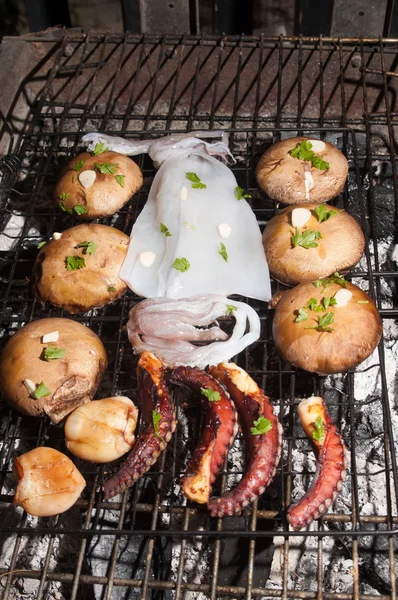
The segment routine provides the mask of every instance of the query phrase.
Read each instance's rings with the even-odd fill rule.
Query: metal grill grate
[[[221,128],[231,130],[232,151],[239,160],[233,169],[240,185],[251,192],[253,208],[262,228],[276,210],[273,203],[256,189],[252,168],[265,147],[276,141],[299,134],[320,137],[338,145],[350,160],[348,186],[336,203],[358,217],[367,237],[366,256],[350,277],[375,298],[385,323],[386,345],[380,344],[376,358],[343,376],[324,378],[296,370],[279,360],[272,345],[271,315],[260,302],[251,301],[262,319],[262,338],[237,359],[267,392],[278,407],[284,430],[283,456],[273,485],[243,517],[211,520],[201,507],[184,501],[177,483],[200,430],[200,417],[188,437],[186,416],[196,416],[195,409],[178,409],[180,424],[170,445],[153,469],[119,500],[104,502],[100,490],[105,468],[76,461],[89,485],[74,508],[54,519],[36,519],[12,508],[11,458],[35,446],[49,444],[65,452],[62,429],[45,420],[22,418],[1,404],[0,501],[1,580],[2,598],[177,598],[279,598],[371,599],[396,597],[394,546],[398,523],[397,502],[398,478],[393,427],[398,418],[391,394],[391,353],[394,346],[394,320],[398,315],[396,264],[384,243],[395,244],[398,190],[395,129],[398,124],[395,77],[398,41],[287,38],[155,37],[99,35],[62,35],[62,39],[32,38],[25,44],[42,43],[45,50],[41,62],[23,82],[3,128],[8,151],[0,163],[2,171],[1,205],[6,227],[0,265],[3,294],[0,306],[3,342],[21,325],[44,316],[70,316],[49,305],[44,312],[31,296],[29,281],[38,242],[74,224],[70,217],[54,210],[50,193],[63,163],[77,151],[82,132],[98,129],[131,137],[156,136],[174,130]],[[314,465],[297,419],[297,398],[314,393],[324,395],[351,454],[343,499],[307,532],[290,533],[284,513],[301,481],[307,488]],[[76,318],[99,334],[108,351],[110,365],[99,390],[98,398],[116,393],[135,397],[135,360],[124,330],[129,308],[139,299],[129,291],[122,300]],[[155,171],[149,159],[139,158],[145,186],[116,216],[102,221],[128,233],[146,198]],[[234,459],[242,445],[238,438],[222,473],[220,490],[242,472],[242,464]],[[349,566],[343,591],[332,571],[346,560]],[[21,119],[19,102],[28,89],[37,95]],[[376,379],[376,388],[358,399],[358,388]],[[306,460],[296,460],[299,450]]]

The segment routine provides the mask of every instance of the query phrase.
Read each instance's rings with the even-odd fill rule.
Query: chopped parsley
[[[70,194],[71,193],[63,192],[59,194],[59,199],[62,200],[62,201],[67,199]]]
[[[336,305],[337,301],[336,301],[335,297],[331,296],[327,296],[322,299],[321,303],[325,311],[326,310],[327,310],[329,306],[333,306]]]
[[[95,146],[95,147],[92,153],[94,156],[98,156],[100,154],[105,152],[109,150],[109,148],[104,146],[106,145],[105,144],[101,142],[98,142]]]
[[[329,277],[328,278],[318,279],[314,281],[313,282],[314,287],[318,288],[323,287],[323,289],[327,289],[326,288],[334,283],[337,283],[346,289],[347,285],[345,279],[341,276],[340,276],[338,272],[334,273]]]
[[[293,247],[300,246],[306,249],[313,248],[317,247],[318,245],[315,240],[318,240],[322,238],[321,232],[314,230],[305,230],[301,234],[298,227],[295,227],[295,234],[291,238],[291,242]]]
[[[85,162],[86,161],[82,160],[76,162],[73,168],[73,170],[77,172],[77,173],[81,171],[84,166]]]
[[[333,210],[328,210],[325,204],[323,204],[313,209],[316,214],[318,218],[319,223],[321,223],[328,220],[333,216],[338,214],[338,211],[331,209]]]
[[[47,396],[51,394],[50,390],[47,388],[43,381],[42,380],[33,393],[33,396],[37,399],[39,399],[45,396]]]
[[[67,270],[71,271],[80,269],[86,267],[85,259],[83,257],[77,256],[66,256],[65,259],[65,266]]]
[[[66,349],[53,347],[47,347],[44,351],[43,355],[45,360],[48,361],[64,358],[66,354]]]
[[[236,306],[227,304],[226,306],[227,312],[227,313],[225,314],[230,315],[236,310],[237,310],[237,308]]]
[[[116,176],[115,174],[115,179],[118,184],[123,188],[125,187],[125,176],[121,174],[117,174]]]
[[[116,162],[115,164],[109,163],[99,163],[95,162],[94,164],[95,166],[101,174],[107,174],[114,175],[116,170],[119,166]]]
[[[306,311],[303,308],[299,308],[298,310],[298,314],[295,320],[295,322],[301,322],[308,319],[308,315]]]
[[[92,255],[96,250],[98,246],[92,241],[85,241],[78,244],[74,247],[75,249],[82,248],[83,248],[83,254],[85,254]]]
[[[321,170],[327,170],[330,168],[330,164],[325,161],[320,157],[315,154],[312,149],[312,144],[309,140],[305,140],[298,144],[294,149],[290,151],[291,156],[304,161],[311,162],[312,166]]]
[[[152,410],[152,419],[155,437],[159,438],[162,442],[166,443],[164,439],[160,436],[159,431],[159,423],[161,420],[161,413],[156,410]]]
[[[67,214],[72,214],[73,210],[69,208],[66,207],[63,201],[61,201],[59,205],[62,211],[69,213]]]
[[[220,393],[217,391],[210,388],[202,388],[201,386],[201,394],[206,397],[209,401],[210,402],[218,402],[221,398]]]
[[[328,326],[334,322],[334,313],[330,312],[327,312],[323,315],[322,315],[317,318],[318,322],[318,325],[313,327],[308,327],[305,329],[314,329],[321,332],[332,332],[332,329]]]
[[[361,304],[364,305],[369,303],[369,301],[365,300],[357,300],[356,302],[357,304]]]
[[[245,195],[244,190],[242,187],[238,186],[236,186],[235,189],[237,200],[248,199],[252,198],[251,197],[251,194],[246,193]]]
[[[188,180],[191,181],[192,185],[191,187],[194,189],[203,189],[207,188],[206,184],[203,183],[196,173],[192,172],[186,172],[185,175]]]
[[[112,286],[111,286],[109,287],[108,288],[108,292],[115,292],[116,290],[116,288]]]
[[[225,245],[222,243],[220,243],[220,249],[218,252],[219,255],[227,262],[228,262],[228,254]]]
[[[191,266],[189,261],[184,257],[180,258],[176,258],[173,264],[173,268],[177,270],[182,272],[186,272],[190,267]]]
[[[311,297],[309,301],[307,303],[306,307],[310,310],[318,312],[322,311],[322,307],[320,303],[319,305],[316,299],[317,298]]]
[[[172,235],[169,230],[167,226],[162,223],[160,223],[160,232],[165,234],[165,237],[171,237]]]
[[[314,424],[314,429],[312,435],[313,439],[317,441],[321,442],[324,440],[325,436],[324,425],[321,416],[318,416],[316,420],[314,421],[313,426]]]
[[[41,249],[46,243],[46,241],[44,241],[40,242],[37,246],[37,249]]]
[[[264,417],[262,414],[258,419],[253,422],[253,426],[250,430],[252,435],[263,435],[269,432],[272,428],[272,422]]]
[[[188,222],[184,222],[184,225],[189,228],[195,231],[197,231],[197,228],[189,223]]]
[[[83,205],[78,204],[73,207],[73,211],[74,211],[79,215],[86,214],[87,212],[87,208]]]

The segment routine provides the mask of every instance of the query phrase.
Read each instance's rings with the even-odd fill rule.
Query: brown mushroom
[[[119,277],[120,270],[128,250],[129,237],[115,228],[99,224],[82,224],[66,230],[60,236],[44,245],[39,252],[33,269],[32,278],[33,291],[37,299],[43,304],[47,301],[66,310],[71,313],[85,312],[95,307],[99,307],[116,299],[124,293],[127,286]]]
[[[319,280],[314,283],[303,283],[285,293],[277,304],[273,324],[273,336],[275,345],[282,358],[297,367],[321,374],[327,374],[343,372],[359,364],[371,354],[381,339],[382,331],[382,322],[374,301],[358,287],[346,281],[344,287],[337,282],[330,283],[326,280]],[[320,282],[326,283],[326,287]]]
[[[91,400],[97,388],[107,365],[107,358],[105,348],[96,334],[84,325],[68,319],[60,318],[45,318],[31,323],[17,331],[4,347],[0,360],[0,386],[6,399],[12,407],[23,414],[34,416],[41,416],[46,414],[56,423],[60,422],[64,417],[77,407]]]
[[[95,156],[87,152],[81,153],[70,160],[64,168],[54,190],[54,199],[61,209],[81,220],[95,219],[112,215],[120,209],[142,186],[143,180],[141,171],[135,162],[125,155],[109,151],[105,151]]]
[[[354,266],[360,259],[363,253],[365,245],[364,235],[357,221],[346,212],[330,205],[321,205],[313,203],[291,206],[277,213],[268,223],[263,233],[263,244],[269,268],[276,280],[288,285],[294,285],[321,277],[325,277],[336,271],[344,271]],[[318,231],[321,237],[315,240],[316,247],[308,247],[312,242],[307,243],[300,234]],[[295,223],[299,223],[305,213],[310,218],[303,226],[295,228]],[[322,210],[324,215],[331,215],[323,220],[317,214],[315,209]],[[294,220],[298,214],[298,221]]]
[[[271,199],[287,204],[293,204],[309,202],[325,202],[334,198],[342,192],[348,173],[348,162],[344,155],[333,145],[329,143],[302,137],[286,139],[271,146],[261,157],[256,168],[256,177],[258,185]],[[314,166],[310,162],[293,157],[290,152],[305,140],[312,142],[314,153],[329,164],[329,169],[322,170]]]

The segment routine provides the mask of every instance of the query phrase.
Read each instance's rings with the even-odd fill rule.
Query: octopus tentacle
[[[241,513],[248,504],[255,501],[258,496],[262,494],[273,478],[281,456],[282,428],[267,397],[248,374],[239,367],[233,363],[220,363],[217,367],[210,367],[210,373],[226,387],[236,405],[247,449],[248,465],[246,472],[238,485],[219,498],[211,498],[208,504],[211,515],[221,517]],[[251,431],[254,424],[261,416],[269,421],[267,433],[257,435],[253,435]]]
[[[182,489],[186,497],[199,503],[206,503],[209,498],[212,486],[218,473],[221,468],[228,449],[233,442],[238,429],[235,408],[224,388],[212,377],[196,367],[185,367],[181,366],[174,370],[170,380],[174,384],[186,386],[199,396],[205,412],[206,422],[200,441],[187,467],[188,474],[181,481]],[[203,390],[213,391],[213,399],[204,395]]]
[[[341,490],[346,476],[346,450],[341,437],[329,414],[323,399],[319,397],[312,397],[301,402],[298,408],[300,421],[306,434],[313,442],[317,459],[317,466],[315,476],[308,492],[294,505],[289,508],[287,518],[293,529],[297,531],[309,525],[313,520],[317,519],[329,509]]]
[[[137,370],[139,395],[141,411],[141,431],[136,443],[128,455],[125,461],[117,472],[103,484],[103,488],[106,499],[112,497],[128,488],[146,472],[156,461],[170,440],[176,426],[175,409],[173,400],[167,389],[164,377],[164,366],[161,361],[149,352],[143,352],[139,358]],[[155,429],[154,416],[154,410],[159,418]]]

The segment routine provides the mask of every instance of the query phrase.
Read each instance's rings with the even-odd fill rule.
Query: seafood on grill
[[[133,226],[128,253],[119,275],[137,295],[149,298],[165,296],[171,298],[183,298],[206,293],[226,296],[235,294],[267,301],[271,298],[269,272],[262,244],[260,229],[253,211],[246,200],[248,196],[239,186],[231,170],[216,157],[227,159],[230,155],[226,137],[217,132],[210,133],[225,140],[213,144],[203,140],[202,131],[188,136],[171,135],[160,139],[137,142],[95,133],[88,134],[82,139],[93,148],[98,143],[104,143],[107,147],[130,155],[148,152],[159,169],[152,184],[147,202]]]
[[[154,353],[168,366],[173,367],[179,365],[205,367],[209,364],[217,364],[234,356],[259,338],[260,334],[260,320],[255,310],[246,303],[229,300],[225,297],[212,294],[182,299],[156,298],[144,300],[131,309],[127,326],[129,339],[137,353],[147,350]],[[225,319],[228,315],[236,321],[230,336],[219,327],[219,319]]]
[[[114,496],[128,488],[146,472],[156,461],[161,453],[166,447],[171,438],[176,426],[175,409],[173,400],[167,388],[164,376],[165,368],[161,361],[149,352],[143,352],[138,360],[137,374],[139,386],[139,400],[141,412],[141,429],[135,444],[122,465],[118,471],[104,483],[103,488],[106,499]]]
[[[234,404],[229,397],[224,388],[210,375],[195,367],[186,367],[180,366],[173,371],[170,381],[174,384],[186,387],[195,393],[201,400],[201,404],[205,412],[206,422],[198,445],[187,467],[187,474],[181,481],[182,490],[187,498],[201,504],[208,502],[213,484],[222,466],[228,450],[234,440],[238,430],[238,426]]]
[[[210,498],[208,505],[209,510],[212,516],[223,517],[241,513],[248,504],[253,502],[262,494],[273,478],[281,456],[282,428],[275,414],[269,399],[245,371],[233,363],[223,363],[210,368],[209,373],[225,386],[235,404],[238,414],[245,441],[247,454],[247,467],[244,475],[240,482],[232,489],[221,496]]]
[[[301,424],[306,434],[314,445],[317,462],[316,472],[310,488],[306,494],[295,504],[288,509],[287,518],[293,529],[297,531],[308,526],[311,522],[324,514],[332,505],[342,488],[346,475],[346,450],[341,436],[332,421],[324,401],[321,397],[311,397],[300,402],[298,411]]]

